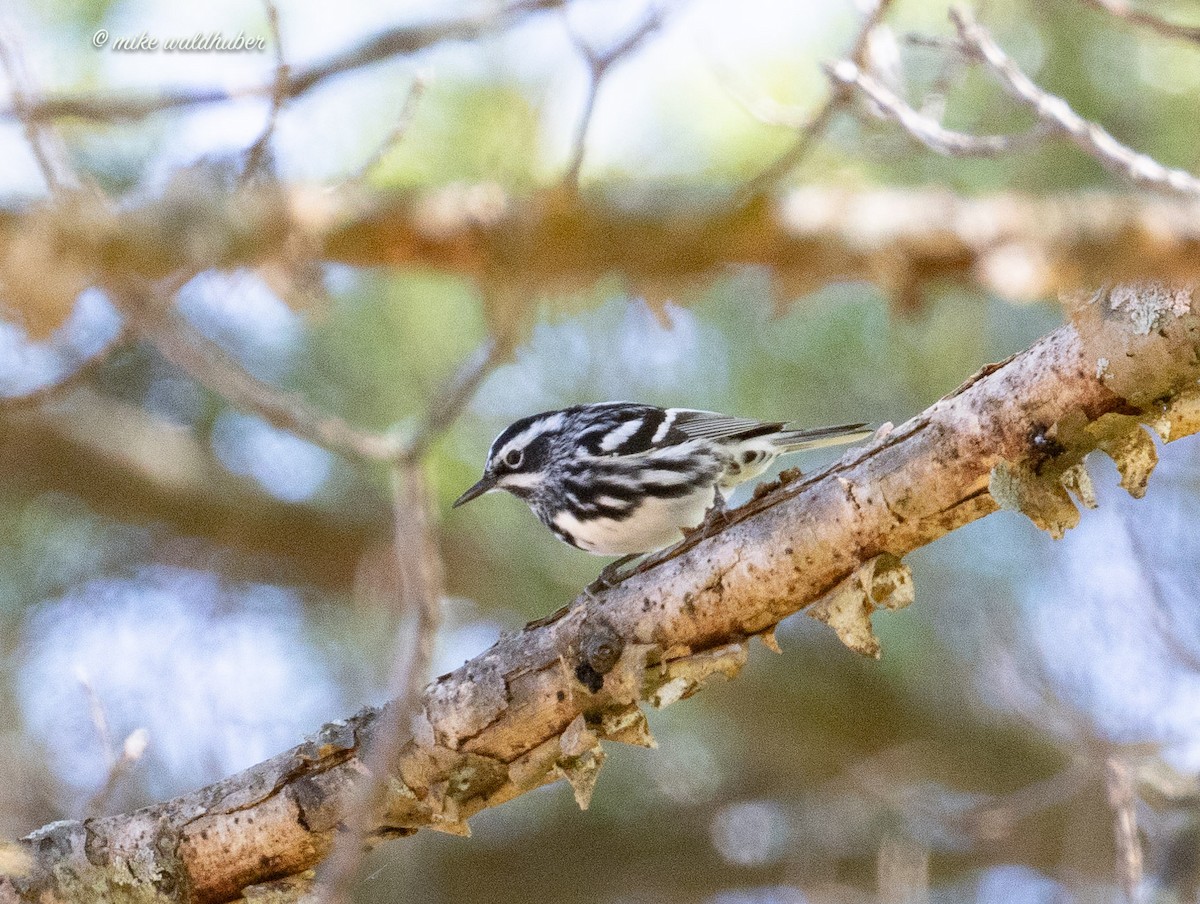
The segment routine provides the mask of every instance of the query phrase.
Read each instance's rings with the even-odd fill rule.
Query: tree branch
[[[563,776],[570,781],[580,802],[586,803],[603,757],[600,739],[650,744],[640,701],[664,706],[696,691],[713,675],[734,676],[746,658],[748,637],[771,632],[779,620],[814,602],[845,638],[848,618],[869,635],[869,612],[905,568],[894,559],[1002,506],[1019,508],[1044,527],[1051,509],[1062,517],[1068,474],[1096,447],[1115,457],[1125,479],[1146,472],[1144,418],[1170,440],[1198,429],[1195,383],[1200,374],[1200,318],[1190,292],[1151,284],[1074,300],[1073,320],[1015,357],[984,369],[917,417],[851,451],[823,472],[774,486],[737,512],[721,533],[692,543],[621,584],[530,625],[430,685],[397,760],[372,833],[377,840],[425,827],[465,834],[468,816]],[[361,752],[398,714],[394,707],[329,724],[304,744],[218,784],[129,815],[49,825],[4,851],[8,872],[0,881],[0,901],[96,900],[135,888],[200,904],[230,900],[248,885],[307,870],[327,853],[366,774]]]
[[[1167,167],[1150,157],[1135,151],[1122,144],[1102,127],[1083,118],[1063,99],[1048,93],[1029,78],[964,8],[951,9],[951,15],[964,47],[989,68],[1010,95],[1031,109],[1041,121],[1064,133],[1074,144],[1110,171],[1139,185],[1200,199],[1200,179],[1186,171]]]
[[[380,33],[309,67],[289,71],[280,94],[286,100],[298,97],[330,78],[399,56],[411,55],[443,41],[475,39],[491,32],[512,27],[532,13],[559,7],[564,0],[514,0],[497,11],[432,24],[399,26]],[[33,101],[23,108],[0,109],[0,117],[22,117],[34,123],[61,118],[73,118],[99,122],[129,122],[169,110],[226,102],[247,97],[271,97],[279,90],[274,78],[270,83],[239,91],[231,91],[221,88],[168,90],[153,96],[128,93],[117,93],[54,97]]]
[[[735,197],[735,204],[745,204],[775,188],[780,179],[790,172],[806,157],[822,138],[835,117],[849,102],[851,93],[839,87],[831,91],[823,104],[799,130],[791,145],[770,164],[749,180],[739,189]],[[845,56],[860,68],[869,68],[869,53],[872,34],[882,21],[894,0],[871,0],[872,4],[864,16]]]
[[[976,135],[948,130],[931,117],[915,110],[896,94],[850,61],[845,60],[827,67],[826,71],[830,78],[843,86],[856,88],[872,101],[881,116],[898,124],[917,141],[936,153],[948,156],[994,157],[1020,150],[1040,142],[1053,131],[1047,124],[1041,123],[1025,133],[1010,135]]]
[[[1140,27],[1148,29],[1164,37],[1200,43],[1200,26],[1185,26],[1170,22],[1155,15],[1132,8],[1126,0],[1081,0],[1084,4]]]

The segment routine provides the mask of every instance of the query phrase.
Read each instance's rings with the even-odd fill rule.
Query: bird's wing
[[[730,437],[746,438],[776,432],[785,425],[781,422],[771,423],[745,418],[734,417],[714,412],[700,410],[675,408],[666,410],[666,415],[670,422],[672,432],[677,431],[683,436],[676,441],[684,441],[694,439],[720,439]]]

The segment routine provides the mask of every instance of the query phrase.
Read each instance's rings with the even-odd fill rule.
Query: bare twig
[[[270,104],[264,129],[254,143],[248,148],[242,175],[243,180],[252,179],[269,159],[269,146],[275,131],[279,114],[287,97],[289,68],[285,60],[280,27],[278,10],[274,0],[264,0],[266,16],[274,50],[275,61],[273,86],[270,96]]]
[[[425,480],[419,462],[409,462],[393,468],[394,551],[398,574],[400,609],[412,613],[412,620],[403,618],[397,631],[389,689],[390,702],[386,719],[362,757],[367,776],[355,789],[342,830],[321,870],[317,900],[330,904],[347,904],[364,848],[364,837],[377,822],[376,808],[381,803],[388,778],[404,746],[413,739],[412,722],[420,709],[422,692],[429,677],[437,635],[441,623],[442,563],[429,521],[429,501]]]
[[[948,156],[995,156],[1026,148],[1041,141],[1055,130],[1045,122],[1040,122],[1027,132],[1013,135],[974,135],[946,129],[934,119],[912,108],[900,97],[848,59],[826,67],[827,74],[840,85],[857,88],[872,101],[881,116],[897,123],[911,136],[934,152]]]
[[[502,345],[490,337],[482,343],[460,366],[453,376],[439,392],[435,394],[427,406],[425,419],[414,435],[408,440],[399,456],[403,461],[414,462],[424,455],[432,441],[450,426],[473,396],[483,381],[502,357]]]
[[[90,819],[103,815],[107,809],[114,793],[135,765],[139,762],[145,751],[149,741],[149,736],[146,728],[137,728],[128,735],[122,745],[120,755],[111,759],[105,780],[84,806],[84,819]]]
[[[836,115],[849,103],[851,92],[841,86],[831,91],[824,103],[800,129],[793,143],[769,165],[741,187],[734,197],[735,206],[740,206],[759,197],[776,186],[777,182],[802,161],[822,138]],[[868,68],[868,57],[872,33],[885,16],[893,0],[878,0],[864,18],[845,57],[861,68]]]
[[[402,140],[410,125],[428,84],[428,75],[419,71],[414,77],[402,103],[399,113],[391,129],[372,154],[351,173],[335,184],[328,187],[327,191],[332,192],[340,191],[361,184],[365,179],[395,146]]]
[[[652,6],[642,21],[622,39],[603,52],[599,52],[572,31],[572,41],[583,57],[588,69],[588,90],[572,143],[571,155],[562,178],[562,185],[569,190],[576,190],[586,151],[586,143],[601,82],[608,71],[639,48],[663,23],[664,10],[657,6]]]
[[[1129,903],[1138,904],[1142,901],[1141,884],[1143,873],[1143,854],[1139,837],[1136,809],[1137,804],[1135,778],[1131,765],[1120,756],[1112,755],[1107,759],[1105,772],[1107,798],[1113,814],[1113,828],[1117,854],[1116,875]]]
[[[1146,28],[1166,38],[1179,39],[1200,43],[1200,26],[1186,26],[1169,22],[1155,15],[1135,9],[1125,0],[1080,0],[1093,8],[1110,14],[1137,26]]]
[[[1200,179],[1186,171],[1167,167],[1147,155],[1134,151],[1121,143],[1102,127],[1085,119],[1075,112],[1064,99],[1047,93],[1029,78],[964,8],[954,8],[950,14],[963,44],[970,49],[975,58],[984,63],[1010,95],[1027,106],[1043,121],[1062,133],[1078,147],[1110,171],[1139,185],[1195,198],[1200,196]]]
[[[27,141],[48,187],[52,193],[65,189],[78,187],[78,182],[69,165],[65,147],[56,132],[37,121],[33,111],[37,104],[17,37],[16,26],[7,16],[0,19],[0,63],[10,84],[12,103],[10,114],[21,121]]]
[[[123,327],[114,334],[112,338],[85,360],[79,362],[75,368],[55,381],[19,395],[0,396],[0,410],[11,410],[39,406],[60,399],[99,370],[116,349],[120,348],[126,341],[126,332]]]
[[[411,54],[437,43],[452,40],[469,40],[490,32],[511,27],[532,13],[560,7],[565,0],[513,0],[500,9],[433,24],[401,26],[389,29],[307,68],[288,71],[284,99],[296,98],[330,78],[399,56]],[[31,102],[23,112],[30,121],[38,122],[60,118],[76,118],[94,121],[134,121],[162,111],[224,102],[249,97],[270,97],[275,90],[274,82],[238,91],[231,91],[221,88],[169,90],[149,97],[140,94],[116,93],[48,98]],[[18,109],[0,110],[0,116],[16,117]]]
[[[146,749],[148,734],[144,728],[135,729],[125,740],[119,753],[116,749],[104,705],[86,673],[80,669],[77,677],[88,701],[90,715],[104,756],[107,768],[105,780],[85,804],[83,810],[84,818],[93,818],[102,814],[120,782],[140,759]]]
[[[146,286],[136,287],[129,282],[112,292],[113,301],[128,318],[132,329],[155,346],[163,357],[236,407],[261,417],[271,424],[331,450],[367,460],[392,461],[400,447],[392,437],[359,431],[340,418],[313,410],[300,398],[254,377],[235,359],[200,333],[172,308],[168,301]]]

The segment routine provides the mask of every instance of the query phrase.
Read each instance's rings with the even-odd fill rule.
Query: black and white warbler
[[[682,531],[700,525],[710,507],[720,508],[733,487],[762,474],[779,455],[830,445],[853,442],[871,434],[862,424],[790,430],[784,422],[763,422],[706,411],[611,401],[541,413],[519,419],[500,434],[491,445],[482,478],[453,503],[457,507],[493,490],[505,490],[522,499],[556,536],[573,546],[598,555],[637,555],[664,547],[682,538]]]

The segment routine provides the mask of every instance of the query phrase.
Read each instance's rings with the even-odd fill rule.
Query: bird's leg
[[[728,517],[725,498],[719,488],[714,488],[714,499],[712,504],[706,511],[704,519],[698,527],[707,536],[710,530],[719,525],[723,526],[728,522]]]
[[[620,569],[631,561],[639,557],[638,553],[623,556],[605,566],[596,580],[584,588],[584,593],[590,597],[599,592],[609,589],[624,580],[629,575],[620,573]]]

